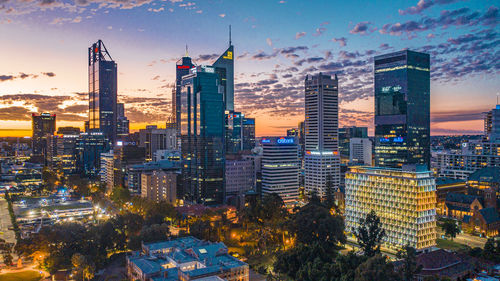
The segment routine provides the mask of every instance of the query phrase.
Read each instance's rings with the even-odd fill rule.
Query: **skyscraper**
[[[234,47],[231,41],[231,29],[229,32],[229,46],[227,50],[218,58],[212,66],[217,74],[219,78],[219,83],[223,88],[223,98],[225,106],[225,110],[230,111],[234,111]]]
[[[430,58],[428,54],[405,50],[384,55],[376,56],[374,61],[375,67],[375,83],[374,87],[375,93],[375,166],[400,167],[404,164],[425,164],[430,168]]]
[[[240,112],[226,111],[225,116],[225,122],[226,144],[226,154],[238,154],[243,148],[243,123],[244,115]]]
[[[255,146],[255,118],[246,118],[246,116],[243,120],[243,150],[250,150],[254,148]]]
[[[37,114],[33,113],[32,116],[32,156],[38,160],[46,163],[47,151],[48,140],[49,136],[53,135],[56,129],[56,115],[48,113]]]
[[[117,64],[112,59],[103,42],[99,40],[88,49],[89,91],[89,131],[101,131],[112,146],[116,140],[117,118]]]
[[[298,199],[299,191],[299,173],[300,165],[298,155],[299,151],[297,138],[293,137],[269,137],[261,139],[261,142],[263,150],[263,154],[261,159],[262,175],[262,193],[267,194],[274,193],[279,195],[287,205],[295,203]]]
[[[485,113],[484,122],[484,139],[485,141],[496,142],[500,142],[500,104],[497,104],[495,108],[490,111]]]
[[[324,196],[328,177],[330,177],[334,188],[338,188],[340,184],[340,158],[338,150],[338,80],[335,74],[334,78],[328,75],[321,74],[313,76],[306,76],[305,85],[305,189],[306,193],[315,192],[320,196]]]
[[[128,136],[129,132],[129,121],[125,114],[124,104],[122,103],[117,103],[117,126],[116,130],[117,138],[121,140],[123,140]]]
[[[176,78],[175,87],[172,93],[172,116],[176,124],[177,131],[180,131],[180,126],[181,102],[180,104],[182,81],[182,77],[190,73],[190,69],[194,67],[191,58],[189,57],[186,48],[186,53],[184,57],[180,58],[182,59],[176,62]]]
[[[188,201],[201,203],[209,205],[222,204],[225,192],[224,185],[225,150],[224,146],[225,136],[224,108],[223,95],[219,86],[219,80],[214,68],[209,66],[198,66],[190,70],[191,74],[183,76],[182,80],[181,99],[181,145],[182,161],[183,193],[181,197]]]

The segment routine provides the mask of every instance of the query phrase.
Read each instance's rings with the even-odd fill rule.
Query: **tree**
[[[111,200],[112,200],[120,205],[129,201],[131,197],[130,195],[130,191],[126,188],[124,188],[120,186],[115,186],[112,191],[110,196]]]
[[[416,256],[416,249],[408,245],[406,245],[402,250],[398,251],[397,256],[397,258],[402,260],[403,264],[402,269],[403,280],[406,281],[412,281],[415,275],[421,271],[422,267],[421,265],[417,265]]]
[[[454,220],[446,220],[442,223],[441,227],[445,233],[445,235],[452,238],[452,241],[456,236],[456,235],[460,233],[460,230]]]
[[[376,254],[368,259],[358,267],[355,271],[355,276],[354,280],[361,281],[378,281],[382,280],[387,281],[398,281],[402,279],[394,270],[392,263],[386,261],[388,259],[380,254]]]
[[[482,257],[487,260],[489,260],[496,263],[500,262],[500,252],[498,252],[498,248],[495,247],[495,242],[493,238],[489,238],[485,244],[482,253]]]
[[[325,208],[322,204],[310,203],[303,207],[295,214],[293,216],[289,226],[290,232],[296,235],[296,242],[308,245],[318,242],[327,247],[335,247],[340,243],[345,243],[346,239],[344,232],[344,224],[343,220],[340,216],[332,215],[327,208]]]
[[[356,229],[354,234],[357,239],[359,244],[363,250],[366,257],[371,257],[380,252],[380,245],[382,240],[385,235],[385,231],[381,227],[380,222],[380,218],[376,215],[375,211],[372,210],[366,217],[365,219],[361,219],[359,227]]]

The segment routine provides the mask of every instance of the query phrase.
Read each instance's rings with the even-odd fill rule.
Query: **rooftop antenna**
[[[233,45],[232,44],[231,37],[231,25],[229,25],[229,46]]]
[[[186,43],[185,52],[185,57],[188,57],[188,46]]]

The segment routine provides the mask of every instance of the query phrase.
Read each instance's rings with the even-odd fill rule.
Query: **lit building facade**
[[[155,125],[150,125],[143,129],[139,130],[139,147],[144,147],[146,152],[146,161],[152,161],[157,150],[175,150],[177,147],[177,132],[175,128],[170,128],[160,129]]]
[[[47,162],[47,154],[48,138],[53,135],[56,129],[56,115],[48,113],[37,114],[33,113],[32,116],[32,156],[45,163]]]
[[[88,49],[89,96],[89,130],[96,132],[101,131],[108,141],[110,145],[114,145],[116,139],[117,119],[117,65],[112,59],[103,42],[99,40]]]
[[[261,162],[261,169],[262,179],[261,186],[263,195],[266,194],[275,193],[279,195],[287,205],[293,204],[298,200],[299,190],[299,173],[300,165],[298,156],[299,150],[296,137],[266,137],[261,140],[261,144],[263,151]]]
[[[124,141],[128,136],[129,134],[129,121],[127,117],[125,115],[125,108],[123,103],[118,103],[117,106],[117,127],[116,129],[117,139]]]
[[[81,133],[76,142],[77,169],[78,173],[93,177],[98,176],[100,171],[100,154],[109,151],[109,142],[102,132],[90,132],[86,133]]]
[[[243,150],[247,151],[251,150],[255,147],[256,143],[255,134],[255,118],[250,118],[247,117],[243,118]]]
[[[186,55],[179,60],[176,64],[176,78],[175,87],[172,93],[172,118],[176,125],[177,133],[180,129],[180,121],[181,107],[180,98],[181,100],[182,77],[190,73],[190,69],[194,67],[192,60],[188,55],[186,50]]]
[[[305,82],[305,189],[306,194],[316,192],[321,198],[325,195],[327,180],[329,176],[334,187],[338,189],[340,184],[340,158],[338,148],[338,80],[336,74],[334,78],[328,75],[321,74],[314,76],[307,76]]]
[[[225,121],[226,143],[226,154],[236,154],[243,150],[243,124],[244,116],[241,112],[227,111],[225,113]]]
[[[359,225],[360,219],[365,218],[367,214],[373,210],[379,216],[382,226],[385,231],[384,243],[388,248],[397,249],[408,244],[419,251],[427,249],[436,245],[436,184],[431,171],[417,169],[410,171],[399,169],[355,166],[350,168],[345,177],[345,213],[346,231],[353,233]]]
[[[180,171],[177,169],[171,169],[167,170],[154,170],[150,173],[145,173],[141,174],[142,179],[141,182],[141,197],[149,199],[153,201],[160,202],[167,202],[176,205],[177,193],[177,179],[180,175]]]
[[[181,99],[181,144],[183,187],[182,198],[190,202],[202,203],[208,205],[217,205],[223,203],[225,191],[224,182],[225,156],[225,131],[223,94],[219,82],[219,78],[214,68],[209,66],[198,66],[190,70],[191,74],[183,76],[182,80]]]
[[[430,58],[428,54],[405,50],[397,52],[378,56],[374,58],[375,77],[374,81],[375,99],[375,166],[398,168],[405,164],[424,164],[430,167]]]

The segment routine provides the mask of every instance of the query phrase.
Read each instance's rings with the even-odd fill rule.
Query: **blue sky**
[[[295,127],[303,117],[303,80],[306,74],[314,74],[320,71],[331,74],[337,73],[340,79],[341,125],[373,126],[373,55],[407,48],[431,53],[432,75],[431,90],[432,134],[479,133],[482,129],[481,113],[494,107],[496,94],[500,91],[498,21],[498,1],[423,0],[419,1],[249,1],[171,0],[161,1],[139,0],[79,0],[71,1],[43,0],[0,0],[0,32],[2,39],[0,73],[0,119],[4,130],[19,128],[29,129],[29,111],[53,111],[58,113],[58,124],[80,126],[86,117],[84,94],[87,90],[86,48],[101,38],[118,64],[120,101],[126,102],[127,113],[136,129],[148,123],[163,123],[169,115],[171,90],[174,74],[174,62],[184,54],[185,45],[189,45],[189,54],[199,64],[209,63],[228,46],[228,26],[232,25],[236,59],[236,108],[257,118],[258,135],[280,135],[289,127]]]

